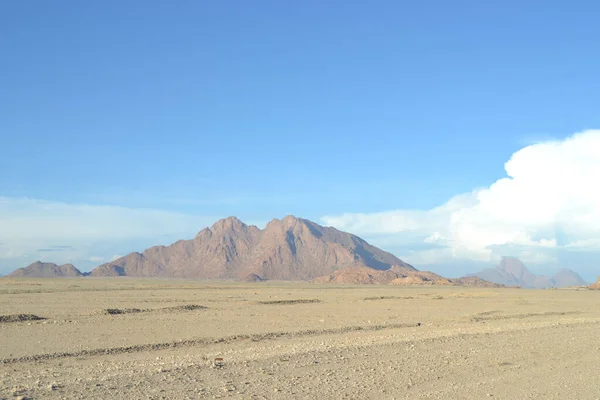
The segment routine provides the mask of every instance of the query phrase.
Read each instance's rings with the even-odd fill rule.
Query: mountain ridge
[[[280,220],[274,218],[262,230],[253,225],[246,225],[236,217],[227,217],[202,230],[192,239],[178,241],[168,246],[152,246],[141,253],[134,252],[111,262],[100,265],[91,272],[90,276],[145,276],[220,279],[245,279],[252,274],[264,279],[295,280],[310,280],[342,268],[353,267],[366,267],[378,270],[384,270],[396,265],[412,270],[417,270],[395,256],[372,245],[357,236],[329,227],[325,227],[308,220],[288,215]]]
[[[536,275],[531,272],[527,268],[518,258],[505,256],[501,260],[499,264],[496,268],[488,268],[470,275],[475,276],[488,281],[501,284],[508,286],[516,286],[530,288],[564,287],[571,286],[578,286],[585,285],[585,281],[574,271],[564,268],[560,269],[551,277],[547,277],[543,275]]]

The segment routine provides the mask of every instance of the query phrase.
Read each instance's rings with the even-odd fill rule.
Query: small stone
[[[16,386],[12,388],[12,392],[13,396],[16,396],[22,394],[26,391],[26,388],[22,386]]]

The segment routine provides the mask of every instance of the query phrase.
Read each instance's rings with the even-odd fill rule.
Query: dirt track
[[[292,398],[371,399],[485,399],[600,399],[600,291],[440,288],[369,286],[339,286],[281,283],[247,283],[78,278],[54,280],[0,280],[0,316],[22,316],[4,318],[0,324],[0,398],[155,398],[174,399],[193,398],[288,399]],[[223,358],[223,367],[214,367],[214,358]],[[21,315],[33,315],[44,319],[28,319]]]

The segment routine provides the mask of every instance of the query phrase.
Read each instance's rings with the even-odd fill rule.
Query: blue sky
[[[505,230],[524,233],[482,243],[477,250],[462,252],[447,243],[458,237],[448,215],[442,225],[419,222],[415,229],[385,229],[374,223],[383,213],[424,212],[446,205],[453,197],[467,194],[479,201],[473,191],[489,188],[508,175],[504,165],[525,146],[539,150],[542,143],[563,141],[580,131],[594,138],[600,125],[597,102],[600,28],[597,22],[600,6],[594,1],[465,1],[379,2],[329,1],[279,2],[109,1],[97,2],[0,2],[0,200],[0,220],[8,221],[0,232],[0,273],[39,258],[72,259],[85,269],[102,259],[191,234],[229,214],[259,224],[288,213],[351,230],[420,265],[460,274],[471,263],[492,263],[501,252],[516,251],[541,270],[563,264],[593,277],[596,254],[577,258],[557,244],[550,256],[531,243],[564,236],[563,221],[566,212],[578,208],[586,224],[595,220],[597,208],[587,213],[565,200],[546,215],[540,229],[515,223]],[[593,229],[563,244],[599,239]],[[535,170],[534,182],[548,182],[550,172]],[[457,250],[427,259],[432,247]],[[597,165],[581,164],[582,171],[596,170]],[[578,149],[586,149],[591,142],[581,139]],[[575,150],[567,165],[581,156]],[[49,253],[36,251],[66,245]],[[597,199],[581,186],[582,194]],[[521,172],[531,164],[518,163]],[[123,220],[134,227],[122,229]]]

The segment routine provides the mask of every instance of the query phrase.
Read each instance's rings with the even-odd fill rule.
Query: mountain
[[[45,263],[38,261],[24,268],[19,268],[6,277],[21,277],[44,278],[71,277],[79,277],[84,276],[80,271],[71,264],[57,265],[53,263]]]
[[[456,286],[487,287],[502,287],[503,285],[488,282],[476,277],[468,277],[452,279],[446,278],[431,272],[425,271],[419,271],[399,266],[393,266],[387,270],[374,270],[370,268],[344,268],[335,271],[331,274],[319,277],[313,280],[314,283],[360,284],[378,284],[401,285],[433,285]]]
[[[501,271],[515,277],[517,282],[524,282],[528,286],[532,286],[535,284],[537,277],[527,269],[525,265],[518,259],[513,257],[503,257],[500,263],[497,267],[497,270]],[[543,279],[539,281],[543,284]]]
[[[408,270],[417,271],[413,267],[389,253],[375,247],[358,237],[331,227],[324,227],[310,221],[292,216],[288,216],[280,220],[274,219],[262,230],[254,226],[248,226],[235,217],[226,218],[201,231],[192,240],[181,240],[169,246],[154,246],[141,253],[134,253],[97,267],[91,272],[92,276],[176,277],[213,279],[248,279],[309,280],[332,273],[341,268],[369,268],[375,270],[386,270],[394,266]]]
[[[571,270],[567,269],[560,269],[552,278],[556,287],[581,286],[587,283],[575,272]]]
[[[518,259],[514,257],[503,257],[499,265],[494,269],[491,268],[485,269],[473,275],[484,280],[508,286],[517,286],[531,288],[562,287],[583,285],[584,281],[576,272],[566,269],[559,270],[555,275],[550,278],[542,275],[536,275],[529,271],[523,263]]]
[[[596,289],[600,290],[600,277],[597,282],[589,286],[590,289]]]

